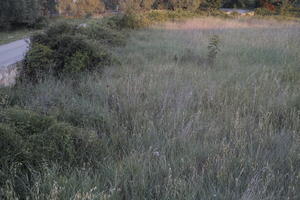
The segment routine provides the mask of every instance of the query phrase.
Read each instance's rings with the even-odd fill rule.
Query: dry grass
[[[289,21],[279,22],[278,20],[274,19],[260,19],[252,17],[245,17],[234,19],[227,19],[210,17],[207,17],[203,18],[197,18],[186,21],[176,23],[170,22],[164,24],[158,27],[161,28],[173,30],[216,30],[239,29],[249,29],[266,28],[270,29],[275,28],[285,28],[293,26],[298,26],[299,29],[299,22],[295,21]]]

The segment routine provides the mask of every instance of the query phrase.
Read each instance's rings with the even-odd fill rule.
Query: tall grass
[[[256,20],[224,20],[212,18],[206,18],[179,23],[168,24],[132,32],[127,45],[116,51],[123,65],[106,68],[101,76],[97,74],[84,74],[76,81],[68,79],[58,81],[50,78],[39,84],[18,86],[8,92],[11,97],[10,103],[54,116],[59,119],[89,130],[95,130],[102,141],[100,163],[99,168],[70,168],[61,175],[59,167],[45,167],[43,174],[36,174],[36,183],[31,191],[32,199],[129,199],[133,200],[148,199],[201,199],[210,200],[220,199],[265,200],[300,199],[300,177],[300,134],[300,67],[300,23]],[[207,66],[207,57],[209,40],[214,34],[219,36],[221,46],[213,68]],[[7,181],[6,194],[13,196],[12,181]]]

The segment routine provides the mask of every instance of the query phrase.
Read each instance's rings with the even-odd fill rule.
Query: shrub
[[[47,161],[51,161],[63,164],[67,164],[73,163],[76,155],[75,152],[75,147],[73,143],[74,134],[76,131],[76,129],[68,124],[64,123],[60,123],[54,122],[49,128],[45,129],[41,132],[32,136],[28,140],[28,148],[30,152],[31,164],[37,165],[37,163],[43,160]]]
[[[288,15],[291,13],[289,12],[293,7],[293,3],[296,1],[287,0],[283,0],[279,8],[279,13],[282,15]]]
[[[9,103],[9,97],[7,93],[7,90],[9,89],[5,88],[0,88],[0,108],[5,108]]]
[[[220,51],[220,47],[219,49],[220,43],[220,39],[218,35],[213,35],[210,39],[208,47],[208,53],[207,57],[208,63],[210,66],[214,66],[217,56],[217,55]]]
[[[203,9],[207,10],[208,12],[212,12],[219,9],[222,5],[222,1],[220,0],[205,0],[201,3],[200,7]]]
[[[123,16],[124,15],[119,14],[117,15],[116,15],[106,18],[104,18],[102,23],[109,28],[116,30],[121,30],[122,26],[121,28],[121,23]]]
[[[110,46],[121,46],[125,45],[125,38],[124,34],[117,30],[117,28],[116,21],[115,23],[112,19],[108,20],[103,23],[95,23],[91,24],[85,28],[81,29],[81,33],[85,34],[88,38],[94,39],[102,43],[103,44]]]
[[[25,150],[23,147],[24,146],[24,142],[21,136],[15,133],[17,132],[10,126],[6,124],[0,123],[0,149],[1,147],[0,155],[0,159],[1,163],[5,161],[10,160],[16,160],[16,156],[22,155]]]
[[[89,150],[84,152],[88,157],[98,151],[95,147],[95,144],[99,144],[99,142],[96,134],[90,131],[84,131],[78,128],[74,127],[67,123],[58,122],[54,117],[42,115],[35,112],[18,108],[9,108],[0,112],[0,131],[1,135],[0,146],[2,147],[12,148],[19,151],[19,147],[24,147],[24,151],[27,155],[22,159],[27,159],[27,162],[32,165],[38,165],[42,161],[51,161],[55,163],[64,163],[76,165],[82,165],[83,163],[78,161],[86,160],[86,158],[80,157],[82,149]],[[3,155],[7,153],[11,153],[11,151],[0,151],[0,159],[9,158],[9,155]],[[94,151],[89,147],[95,148]]]
[[[176,10],[177,9],[183,9],[193,11],[197,10],[199,8],[201,1],[202,0],[188,0],[184,1],[178,0],[170,0],[169,2],[169,6],[170,5],[172,9]]]
[[[66,60],[66,63],[63,72],[66,73],[70,73],[72,74],[77,73],[84,70],[85,66],[88,66],[89,62],[89,57],[86,53],[78,51],[77,50],[70,58],[69,56]]]
[[[25,66],[21,74],[21,79],[27,77],[32,81],[36,81],[49,74],[51,71],[54,64],[53,55],[53,50],[52,50],[47,46],[37,43],[33,43],[31,48],[26,55],[24,61],[24,66]]]
[[[0,112],[0,123],[4,123],[7,124],[15,129],[16,133],[20,135],[25,137],[29,137],[31,135],[37,134],[50,127],[55,121],[52,117],[42,116],[34,112],[17,108],[10,108],[4,110]]]
[[[155,0],[126,0],[124,1],[120,1],[120,3],[121,9],[126,11],[131,10],[136,10],[134,11],[142,9],[145,10],[150,10],[153,6],[155,2]]]
[[[22,198],[30,195],[29,192],[32,188],[35,182],[35,174],[43,172],[45,166],[57,165],[62,167],[62,173],[67,166],[78,167],[89,166],[94,165],[102,159],[100,155],[102,151],[102,147],[97,135],[90,131],[84,131],[65,123],[59,122],[52,117],[46,116],[30,111],[17,108],[11,108],[0,111],[0,118],[0,189],[6,184],[8,180],[12,181],[12,189]]]
[[[124,14],[119,23],[121,28],[137,29],[140,28],[144,27],[150,24],[149,20],[142,14],[131,11],[128,12]]]
[[[265,8],[256,8],[255,11],[255,15],[268,16],[276,14],[275,13],[275,12],[269,9]]]
[[[41,33],[34,35],[31,39],[31,48],[28,52],[25,57],[24,65],[21,72],[21,80],[28,80],[36,82],[47,75],[52,75],[56,77],[60,77],[64,75],[70,74],[72,75],[81,71],[92,70],[111,64],[113,60],[111,54],[101,46],[101,44],[89,41],[85,35],[77,34],[79,31],[76,26],[64,23],[60,23],[51,27],[44,32],[46,33]]]
[[[176,10],[181,9],[194,11],[198,9],[200,5],[201,1],[202,0],[184,0],[186,1],[178,0],[157,0],[153,3],[153,7],[157,9],[163,9]]]

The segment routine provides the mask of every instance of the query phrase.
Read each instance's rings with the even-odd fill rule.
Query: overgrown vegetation
[[[241,199],[299,199],[300,175],[299,145],[300,117],[299,90],[300,86],[299,55],[299,23],[249,19],[225,19],[207,17],[178,23],[169,23],[131,32],[126,45],[114,52],[121,62],[117,65],[102,68],[101,76],[88,70],[77,74],[76,78],[68,76],[58,79],[52,74],[46,76],[37,83],[25,82],[14,87],[0,89],[0,145],[5,151],[0,151],[0,194],[2,199],[128,199],[132,200],[149,199],[220,199],[224,200]],[[88,43],[85,38],[94,35],[72,26],[54,26],[45,32],[56,34],[57,38],[72,37],[80,37]],[[53,54],[57,49],[49,45],[57,41],[42,35],[34,37],[35,44],[43,55]],[[222,49],[214,60],[214,67],[207,67],[207,46],[211,43],[212,49],[219,46],[217,40],[222,42]],[[109,28],[118,27],[119,17],[104,21]],[[96,35],[102,45],[109,44]],[[77,55],[82,62],[85,55]],[[74,61],[74,66],[81,62]],[[218,34],[219,38],[211,37]],[[43,65],[36,65],[37,69]]]
[[[94,15],[98,15],[105,12],[105,5],[102,0],[75,0],[77,1],[69,0],[60,0],[58,3],[58,9],[61,15],[65,16],[80,17],[86,17]]]
[[[103,25],[103,23],[95,23],[90,25],[86,28],[66,23],[60,23],[52,26],[42,33],[39,33],[31,37],[31,47],[25,57],[24,64],[20,73],[20,80],[24,81],[28,80],[32,82],[37,82],[45,77],[52,76],[58,77],[78,74],[80,72],[96,70],[100,70],[105,66],[113,64],[114,59],[108,46],[113,46],[124,45],[125,41],[124,36],[119,32]]]
[[[277,1],[269,0],[121,0],[75,0],[62,0],[58,1],[54,0],[4,0],[0,2],[0,27],[6,29],[23,27],[40,28],[47,26],[49,16],[56,16],[58,15],[70,17],[89,17],[102,15],[106,12],[110,13],[112,11],[116,13],[125,12],[129,13],[153,10],[187,11],[197,13],[205,11],[209,14],[213,13],[221,7],[230,8],[237,8],[252,9],[257,8],[256,13],[258,15],[286,15],[295,17],[299,16],[299,10],[296,6],[298,0],[281,0]]]
[[[208,53],[207,57],[208,63],[211,67],[213,67],[216,61],[217,55],[220,51],[220,40],[218,35],[213,35],[210,39],[208,47]]]
[[[211,16],[223,3],[218,0],[192,1],[162,0],[126,0],[121,4],[117,1],[94,1],[89,3],[85,1],[63,1],[60,8],[69,16],[88,16],[104,12],[104,8],[126,11],[107,18],[82,24],[57,23],[32,36],[30,49],[26,55],[18,82],[14,88],[0,88],[0,150],[0,199],[52,199],[106,199],[140,200],[145,199],[239,199],[243,200],[264,199],[298,199],[300,183],[299,137],[300,111],[299,94],[300,82],[299,57],[299,23],[295,22],[257,21],[253,19],[220,19],[214,18],[196,19],[185,22],[181,20],[203,15],[203,10]],[[291,1],[272,7],[269,1],[255,11],[257,15],[288,15]],[[9,19],[5,25],[19,23],[30,25],[38,22],[43,14],[31,16],[30,12],[25,16],[20,12],[20,18]],[[238,7],[250,7],[254,1],[235,1]],[[25,9],[37,9],[26,4]],[[160,22],[168,22],[165,26]]]
[[[54,118],[45,116],[29,111],[18,108],[9,108],[0,111],[0,145],[1,149],[0,158],[0,167],[1,171],[0,182],[1,188],[7,184],[13,184],[16,194],[22,199],[29,194],[30,188],[33,187],[34,182],[25,180],[34,180],[34,173],[42,173],[46,166],[50,167],[56,164],[62,166],[77,166],[94,167],[85,165],[94,163],[95,159],[94,157],[95,153],[99,156],[98,151],[101,147],[100,140],[94,132],[83,131],[66,123],[57,122]],[[8,199],[6,191],[0,190],[1,198]]]

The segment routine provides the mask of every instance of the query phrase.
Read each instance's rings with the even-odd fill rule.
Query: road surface
[[[2,45],[0,47],[0,69],[14,64],[24,59],[24,56],[28,49],[29,43],[28,44],[28,39],[22,39],[8,44]]]

